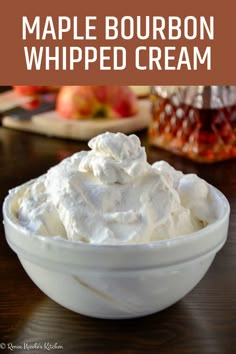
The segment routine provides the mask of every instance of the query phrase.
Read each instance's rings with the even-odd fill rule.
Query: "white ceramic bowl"
[[[52,299],[69,309],[82,314],[94,317],[116,319],[139,317],[157,312],[164,309],[178,301],[191,291],[206,273],[216,254],[223,246],[227,237],[230,207],[224,195],[214,187],[210,186],[211,192],[216,201],[217,221],[199,231],[173,239],[138,245],[94,245],[68,241],[61,238],[54,238],[37,236],[31,233],[18,224],[17,219],[16,200],[20,191],[32,181],[10,192],[4,202],[3,209],[5,231],[8,244],[17,254],[25,270],[37,286]]]

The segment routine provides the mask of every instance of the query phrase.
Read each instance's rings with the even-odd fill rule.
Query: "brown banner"
[[[92,85],[109,84],[150,85],[154,84],[169,85],[236,85],[235,9],[235,0],[215,1],[198,0],[194,1],[185,0],[153,1],[134,1],[120,0],[116,2],[108,0],[76,0],[58,1],[7,0],[2,7],[0,15],[0,42],[1,46],[0,67],[0,85],[38,85],[49,84],[60,85],[75,84]]]

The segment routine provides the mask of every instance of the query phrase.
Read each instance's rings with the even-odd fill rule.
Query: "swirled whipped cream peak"
[[[121,133],[107,133],[94,137],[89,143],[90,151],[78,152],[50,169],[46,174],[33,181],[26,188],[18,201],[18,219],[20,224],[36,234],[46,236],[60,236],[69,240],[97,244],[113,244],[144,243],[158,240],[174,238],[180,235],[184,235],[200,229],[213,221],[215,217],[211,204],[208,184],[194,174],[184,174],[170,166],[167,162],[161,161],[157,162],[152,165],[148,163],[144,147],[141,147],[139,138],[135,135],[127,136]]]
[[[116,183],[123,184],[131,183],[135,179],[139,178],[148,167],[145,150],[140,144],[139,138],[135,135],[127,136],[121,133],[113,134],[108,132],[92,139],[88,144],[91,149],[81,160],[79,164],[79,170],[85,172],[90,172],[104,184],[112,184]]]

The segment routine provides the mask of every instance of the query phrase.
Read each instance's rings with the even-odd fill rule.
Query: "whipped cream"
[[[70,240],[98,244],[115,244],[142,243],[172,238],[198,230],[215,220],[214,214],[210,199],[208,184],[194,174],[185,175],[181,172],[176,170],[163,160],[150,165],[147,161],[145,150],[140,144],[139,138],[135,135],[127,136],[121,133],[107,133],[94,137],[89,143],[90,151],[83,151],[75,154],[50,169],[45,175],[41,176],[30,184],[18,200],[18,219],[20,224],[34,233],[45,236],[59,236]]]

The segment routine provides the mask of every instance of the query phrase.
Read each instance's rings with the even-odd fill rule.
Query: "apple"
[[[30,86],[24,85],[26,86],[13,86],[13,88],[19,95],[26,96],[36,96],[40,94],[59,90],[60,86]]]
[[[132,90],[127,86],[63,86],[60,90],[58,96],[57,95],[56,109],[60,116],[67,119],[75,119],[75,120],[91,118],[122,118],[134,116],[138,111],[138,99]]]
[[[42,92],[42,88],[43,90],[44,86],[13,86],[14,90],[19,94],[22,95],[30,96],[35,95]]]

